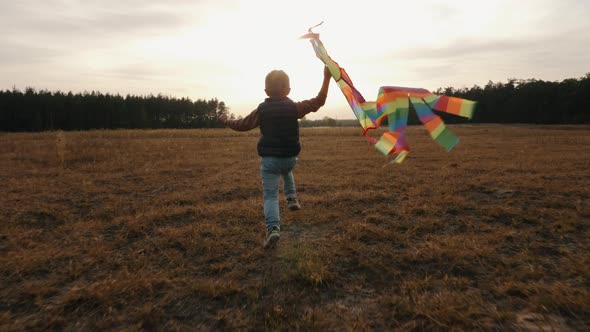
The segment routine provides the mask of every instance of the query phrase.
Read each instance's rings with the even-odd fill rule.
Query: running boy
[[[220,120],[234,131],[247,131],[260,126],[260,137],[257,147],[258,153],[261,158],[261,172],[263,192],[263,206],[267,231],[263,247],[272,248],[280,238],[279,197],[279,190],[280,178],[283,178],[283,191],[288,205],[288,209],[294,211],[302,208],[297,200],[293,172],[301,147],[299,139],[299,128],[297,120],[303,118],[306,114],[317,111],[325,102],[331,76],[329,70],[325,66],[322,86],[317,97],[299,102],[294,102],[287,97],[291,90],[288,76],[283,70],[273,70],[265,78],[265,91],[268,98],[246,117],[240,120],[229,120],[225,117]]]

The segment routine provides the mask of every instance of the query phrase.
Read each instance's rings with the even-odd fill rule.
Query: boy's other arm
[[[252,111],[249,115],[242,119],[236,120],[228,120],[226,119],[223,123],[233,130],[240,131],[248,131],[257,127],[260,125],[260,121],[258,109]]]
[[[314,98],[307,100],[302,101],[297,103],[298,118],[301,119],[307,114],[312,112],[316,112],[320,107],[324,105],[326,100],[330,81],[331,75],[327,66],[324,69],[324,76],[322,85],[318,95]]]

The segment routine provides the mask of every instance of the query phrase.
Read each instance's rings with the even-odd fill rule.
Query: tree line
[[[521,123],[544,124],[590,124],[590,72],[583,77],[568,79],[558,82],[529,79],[509,79],[506,83],[489,81],[484,87],[476,86],[471,88],[455,89],[451,87],[438,89],[436,93],[473,100],[479,102],[471,122],[480,123]],[[444,115],[445,121],[454,122],[460,122],[459,118]]]
[[[26,88],[25,92],[14,88],[10,90],[0,91],[0,131],[84,130],[94,129],[139,128],[202,128],[223,127],[218,118],[223,114],[228,114],[228,109],[224,102],[215,98],[207,100],[201,99],[194,101],[188,98],[176,98],[160,95],[139,96],[133,95],[122,96],[97,92],[72,93],[52,92],[44,90],[38,91],[32,88]]]
[[[435,91],[436,94],[459,97],[478,102],[474,115],[471,120],[440,112],[436,112],[448,123],[519,123],[542,124],[590,124],[590,72],[583,77],[575,79],[568,79],[558,82],[529,79],[508,79],[506,83],[489,81],[484,87],[476,86],[469,88],[456,89],[452,87],[440,88]],[[304,126],[341,126],[350,125],[350,122],[325,117],[320,120],[309,120],[305,119],[300,123]],[[415,112],[410,112],[408,118],[408,124],[421,124]],[[381,124],[387,126],[387,119]],[[354,125],[359,125],[355,120]]]
[[[224,102],[216,98],[192,100],[188,98],[177,98],[159,95],[140,96],[132,95],[123,96],[97,92],[73,93],[53,92],[28,88],[24,92],[14,88],[10,90],[0,91],[0,131],[84,130],[91,129],[142,128],[205,128],[224,127],[218,119],[222,114],[233,118]],[[546,81],[534,79],[509,79],[506,83],[489,81],[484,87],[476,86],[469,88],[456,89],[452,87],[440,88],[434,93],[465,98],[479,103],[472,119],[468,120],[443,113],[441,115],[447,123],[521,123],[544,124],[590,124],[590,72],[583,77],[568,79],[561,81]],[[322,126],[345,125],[336,120],[325,118],[321,120],[303,120],[302,126]],[[412,111],[409,120],[410,125],[420,123]]]

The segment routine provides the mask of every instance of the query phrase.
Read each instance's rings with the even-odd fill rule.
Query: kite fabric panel
[[[433,110],[444,112],[467,118],[471,118],[476,105],[475,102],[459,98],[437,95],[425,89],[390,86],[384,86],[380,88],[376,102],[366,100],[354,86],[346,71],[335,62],[328,54],[317,33],[313,33],[310,28],[309,33],[300,37],[310,40],[316,55],[329,69],[332,76],[337,83],[363,129],[363,136],[380,152],[386,156],[393,155],[392,163],[401,163],[410,151],[405,132],[407,127],[408,115],[411,105],[416,112],[418,117],[433,139],[448,152],[460,141],[445,125],[441,118],[435,114]],[[369,131],[379,128],[384,119],[388,119],[389,131],[385,133],[377,140],[370,135]]]

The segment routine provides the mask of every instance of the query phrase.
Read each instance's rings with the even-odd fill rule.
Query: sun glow
[[[290,77],[292,91],[290,97],[295,100],[311,98],[317,93],[321,84],[323,66],[316,58],[309,42],[298,37],[306,32],[307,28],[321,21],[319,15],[310,15],[310,10],[304,5],[299,4],[285,5],[267,1],[256,1],[219,8],[215,13],[200,21],[194,26],[173,36],[156,37],[142,42],[139,46],[144,53],[148,54],[157,61],[172,62],[182,67],[177,69],[185,83],[194,84],[195,94],[221,97],[238,115],[245,115],[266,97],[264,90],[264,77],[270,71],[276,69],[284,70]]]

